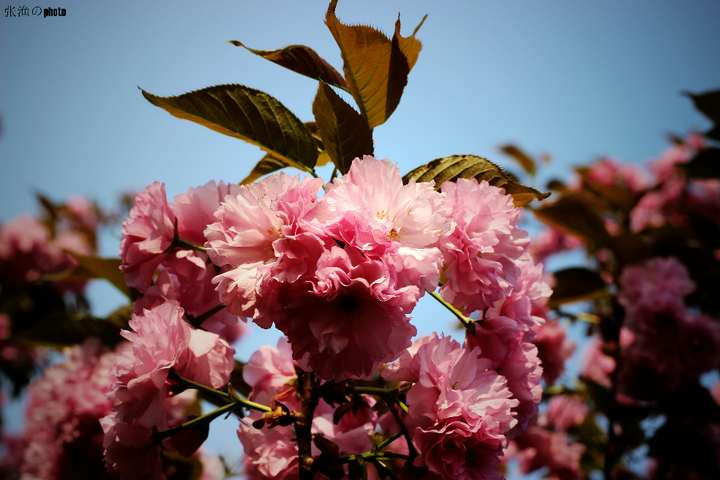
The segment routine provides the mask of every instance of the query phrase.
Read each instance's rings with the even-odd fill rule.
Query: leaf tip
[[[227,43],[231,44],[238,47],[244,47],[244,44],[239,41],[235,40],[228,40]]]

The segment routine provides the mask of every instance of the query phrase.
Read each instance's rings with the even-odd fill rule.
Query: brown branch
[[[313,372],[302,372],[299,376],[298,392],[302,403],[301,413],[295,417],[295,431],[297,436],[300,473],[300,480],[312,480],[314,476],[313,463],[313,459],[311,450],[312,442],[312,435],[311,430],[313,415],[319,399],[315,393],[316,387]]]

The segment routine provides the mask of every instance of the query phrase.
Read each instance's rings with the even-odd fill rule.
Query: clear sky
[[[337,47],[323,21],[328,2],[290,0],[193,2],[189,1],[63,1],[54,6],[65,9],[66,16],[7,16],[9,7],[27,6],[31,12],[35,4],[3,1],[0,22],[0,223],[24,212],[38,212],[32,195],[39,190],[58,202],[73,194],[82,194],[110,208],[121,191],[143,188],[155,180],[164,181],[170,197],[211,180],[240,181],[263,155],[259,149],[172,116],[146,102],[137,87],[165,97],[212,85],[237,83],[264,90],[281,101],[304,121],[312,120],[311,106],[318,84],[224,42],[236,39],[256,49],[273,49],[296,43],[310,46],[339,70],[342,65]],[[591,1],[564,0],[450,1],[340,0],[336,14],[342,22],[370,24],[390,34],[399,12],[407,36],[427,12],[428,18],[417,36],[425,44],[397,110],[386,124],[375,129],[375,155],[397,162],[402,173],[438,157],[469,153],[506,163],[496,147],[514,141],[532,154],[550,153],[554,161],[533,184],[540,189],[551,176],[567,178],[573,167],[607,154],[639,163],[667,147],[666,134],[708,129],[709,124],[679,92],[699,92],[720,88],[720,2],[673,0]],[[422,303],[413,316],[431,329],[441,311]],[[101,311],[109,311],[120,299],[101,287],[93,290]],[[119,232],[104,237],[102,254],[117,254]],[[450,331],[450,319],[435,329]],[[252,345],[266,337],[255,333]]]

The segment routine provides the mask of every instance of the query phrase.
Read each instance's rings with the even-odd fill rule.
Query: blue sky
[[[720,2],[655,0],[611,1],[410,1],[340,0],[336,13],[342,22],[370,24],[390,34],[399,12],[407,36],[427,12],[428,18],[417,36],[425,44],[397,110],[386,124],[375,129],[375,155],[396,161],[402,173],[438,157],[468,153],[484,156],[518,170],[496,151],[498,145],[513,141],[535,156],[549,152],[554,161],[540,173],[533,186],[541,188],[549,177],[567,178],[574,166],[608,154],[626,161],[642,162],[667,147],[666,134],[708,129],[709,124],[679,92],[700,92],[720,87]],[[312,120],[311,106],[318,84],[224,42],[236,39],[256,49],[272,49],[298,43],[310,46],[339,70],[342,65],[337,47],[323,22],[327,2],[289,0],[192,2],[188,1],[118,2],[63,1],[55,6],[66,9],[66,17],[5,17],[6,7],[35,5],[3,1],[0,22],[0,223],[24,212],[38,212],[32,195],[39,190],[58,202],[72,194],[82,194],[110,208],[121,191],[141,189],[155,180],[165,182],[170,197],[211,180],[240,181],[263,155],[259,149],[172,116],[146,102],[137,87],[165,97],[213,85],[235,82],[266,91],[280,100],[304,121]],[[434,328],[451,331],[452,321],[434,305],[423,302],[414,314],[422,332]],[[112,309],[121,299],[102,285],[92,289],[100,313]],[[118,252],[119,231],[103,236],[102,253],[109,256]],[[244,352],[273,335],[254,334]],[[448,321],[436,327],[437,315]]]

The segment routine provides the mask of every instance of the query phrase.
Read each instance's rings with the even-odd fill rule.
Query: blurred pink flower
[[[551,385],[563,374],[565,361],[571,357],[574,351],[576,346],[575,342],[566,339],[566,331],[562,324],[556,319],[538,327],[537,339],[533,342],[538,349],[538,356],[542,364],[543,370],[543,378],[547,385]]]
[[[548,420],[554,426],[556,430],[562,431],[566,431],[572,426],[582,424],[589,411],[587,406],[577,395],[557,395],[552,397],[548,403],[548,410],[547,414]]]

